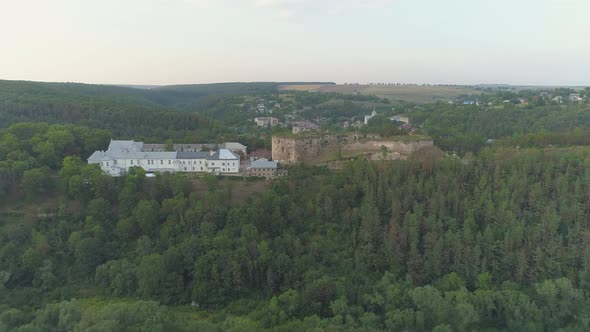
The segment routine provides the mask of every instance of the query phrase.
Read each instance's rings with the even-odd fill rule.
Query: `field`
[[[474,88],[469,86],[430,86],[408,85],[336,85],[281,85],[279,89],[285,90],[331,92],[350,94],[376,95],[382,98],[387,98],[393,101],[402,101],[418,103],[429,103],[439,101],[446,101],[454,99],[462,95],[473,94],[479,94],[480,92]]]

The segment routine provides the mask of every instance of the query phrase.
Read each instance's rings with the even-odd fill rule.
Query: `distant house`
[[[557,96],[553,98],[552,97],[552,101],[560,103],[563,103],[563,97],[561,96]]]
[[[246,173],[247,176],[256,176],[269,178],[277,176],[277,171],[278,165],[276,161],[270,161],[264,158],[262,158],[251,162],[250,167],[247,168]]]
[[[365,115],[364,120],[364,124],[367,125],[370,120],[377,115],[377,113],[374,109],[370,115]]]
[[[476,101],[470,100],[464,100],[463,103],[463,105],[472,105],[476,104]]]
[[[319,126],[309,121],[297,121],[292,123],[292,134],[296,134],[307,131],[315,131],[319,130]]]
[[[582,100],[582,98],[580,94],[578,93],[573,93],[569,95],[569,100],[573,102],[577,102]]]
[[[260,127],[273,127],[277,125],[279,121],[278,120],[277,118],[269,117],[258,117],[254,119],[257,126]]]
[[[401,123],[409,124],[410,120],[409,121],[409,117],[400,115],[397,115],[390,118],[392,121],[403,122]]]

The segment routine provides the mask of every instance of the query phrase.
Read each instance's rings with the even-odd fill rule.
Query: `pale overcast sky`
[[[454,84],[499,83],[547,85],[590,85],[590,0],[0,0],[0,79],[131,84],[167,84],[245,81],[312,81],[365,82],[450,83]]]

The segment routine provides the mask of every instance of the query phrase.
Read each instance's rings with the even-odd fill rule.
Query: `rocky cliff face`
[[[348,134],[344,135],[323,135],[315,137],[290,137],[274,136],[272,139],[272,159],[287,164],[317,160],[323,154],[340,151],[361,151],[374,154],[383,151],[390,156],[400,156],[397,159],[403,159],[409,155],[425,147],[433,146],[433,140],[425,140],[405,142],[393,139],[392,140],[362,139],[359,134]],[[397,158],[385,158],[388,159],[395,159]]]

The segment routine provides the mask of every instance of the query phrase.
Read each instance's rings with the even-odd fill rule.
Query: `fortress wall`
[[[339,150],[375,152],[381,152],[384,146],[388,153],[396,153],[402,155],[408,155],[425,147],[433,145],[433,141],[418,141],[406,142],[391,140],[392,141],[379,140],[359,141],[360,136],[354,132],[353,134],[337,135],[331,135],[327,134],[316,137],[298,137],[300,138],[273,136],[272,141],[272,159],[287,164],[291,164],[299,162],[312,161],[318,158],[321,154],[325,153],[334,152]]]
[[[357,142],[352,144],[342,145],[342,150],[357,150],[376,151],[380,151],[384,145],[388,152],[397,152],[401,154],[410,154],[423,148],[429,146],[433,146],[433,141],[414,141],[405,143],[401,141],[369,141],[365,142]]]

